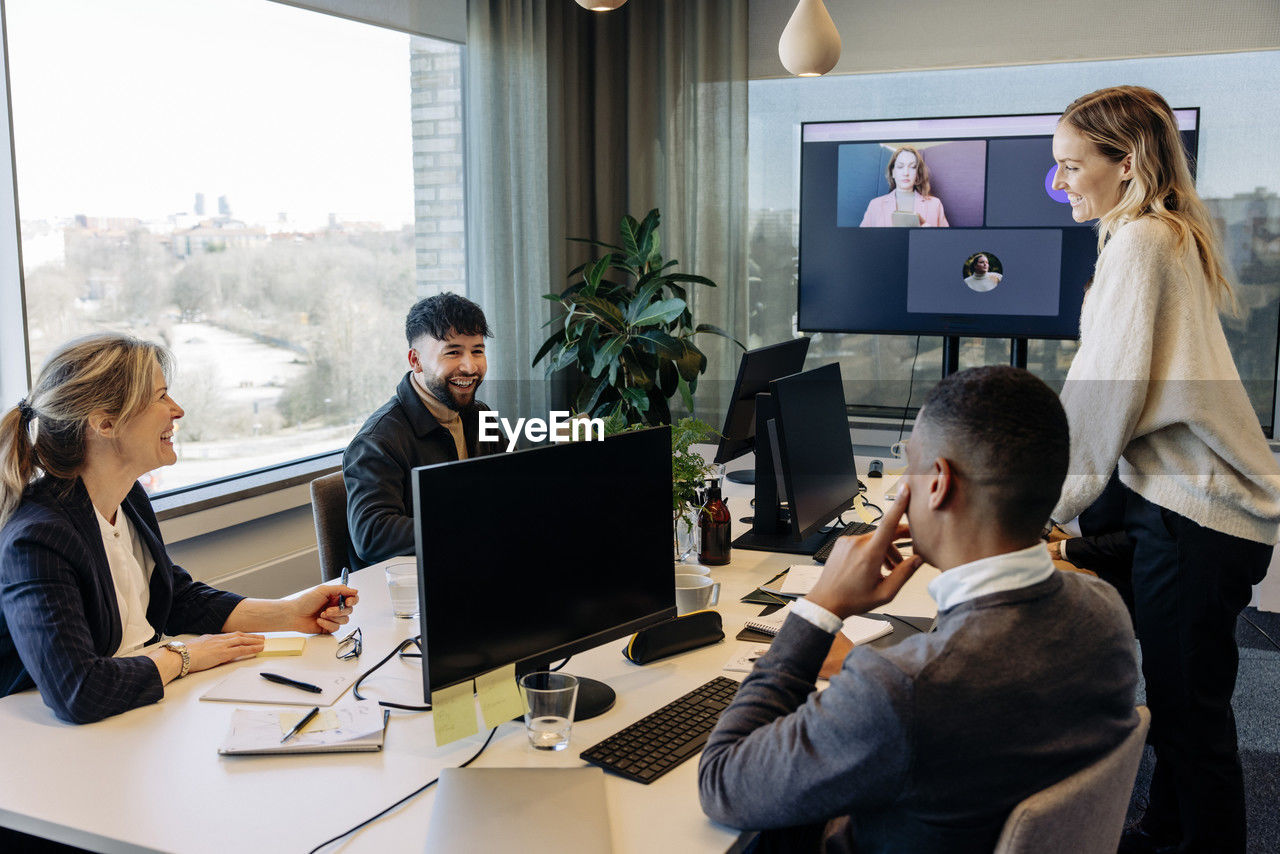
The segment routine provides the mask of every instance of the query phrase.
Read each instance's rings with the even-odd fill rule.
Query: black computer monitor
[[[757,396],[759,428],[769,434],[771,442],[757,442],[756,461],[757,477],[753,527],[733,544],[742,548],[812,555],[831,533],[821,529],[842,511],[851,508],[862,487],[857,476],[839,364],[832,364],[775,380],[770,385],[770,394]]]
[[[424,695],[504,666],[514,663],[518,674],[547,668],[554,662],[676,616],[672,573],[672,495],[670,426],[615,435],[604,440],[560,444],[413,469]],[[605,711],[614,704],[614,691],[601,682],[581,681],[576,718],[580,720]]]
[[[743,354],[714,462],[721,465],[755,449],[756,445],[756,395],[769,390],[769,382],[802,371],[810,340],[807,336],[753,349]],[[728,473],[728,478],[739,483],[754,483],[754,473],[751,469]]]

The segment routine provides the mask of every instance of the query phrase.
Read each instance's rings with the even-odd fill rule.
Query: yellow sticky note
[[[524,704],[517,687],[514,663],[489,672],[476,678],[476,690],[486,727],[493,728],[504,722],[520,717],[524,714]]]
[[[306,637],[266,637],[264,641],[264,648],[256,657],[286,656],[301,655],[305,649]]]
[[[874,524],[876,518],[866,504],[865,500],[860,500],[855,503],[854,512],[862,522],[869,524]]]
[[[339,723],[336,711],[332,709],[322,709],[300,732],[300,734],[333,730],[339,728]],[[279,715],[279,722],[282,734],[290,732],[293,728],[304,716],[307,712],[300,711],[281,711]]]
[[[463,683],[432,692],[431,701],[433,712],[433,724],[437,747],[443,746],[452,742],[478,733],[478,729],[473,692],[473,683],[469,680]]]

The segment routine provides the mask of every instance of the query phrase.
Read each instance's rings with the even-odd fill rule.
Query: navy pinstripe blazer
[[[155,664],[147,656],[111,657],[121,642],[122,627],[114,585],[93,506],[82,482],[45,478],[28,488],[16,512],[0,532],[0,697],[36,686],[43,699],[59,718],[76,724],[94,721],[160,700],[164,689]],[[196,582],[169,558],[147,495],[140,484],[135,484],[121,505],[156,562],[151,577],[148,622],[166,634],[218,632],[242,597]]]

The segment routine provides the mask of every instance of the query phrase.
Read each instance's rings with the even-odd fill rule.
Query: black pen
[[[273,673],[261,672],[260,675],[269,681],[279,684],[293,687],[316,694],[324,692],[320,687],[309,683],[303,682]]]
[[[283,744],[290,738],[299,732],[316,717],[319,711],[319,707],[313,707],[289,732],[285,734],[280,743]]]
[[[349,573],[349,568],[344,566],[341,572],[340,584],[345,587],[348,583]],[[340,594],[338,601],[339,608],[345,608],[345,596]]]

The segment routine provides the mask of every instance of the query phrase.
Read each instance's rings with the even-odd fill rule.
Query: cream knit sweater
[[[1146,499],[1216,531],[1267,544],[1275,544],[1280,533],[1280,468],[1270,451],[1238,375],[1193,244],[1177,249],[1175,232],[1159,220],[1145,216],[1119,227],[1100,255],[1081,316],[1081,345],[1070,369],[1061,397],[1071,425],[1071,465],[1053,519],[1073,519],[1100,494],[1117,463],[1121,482]]]

